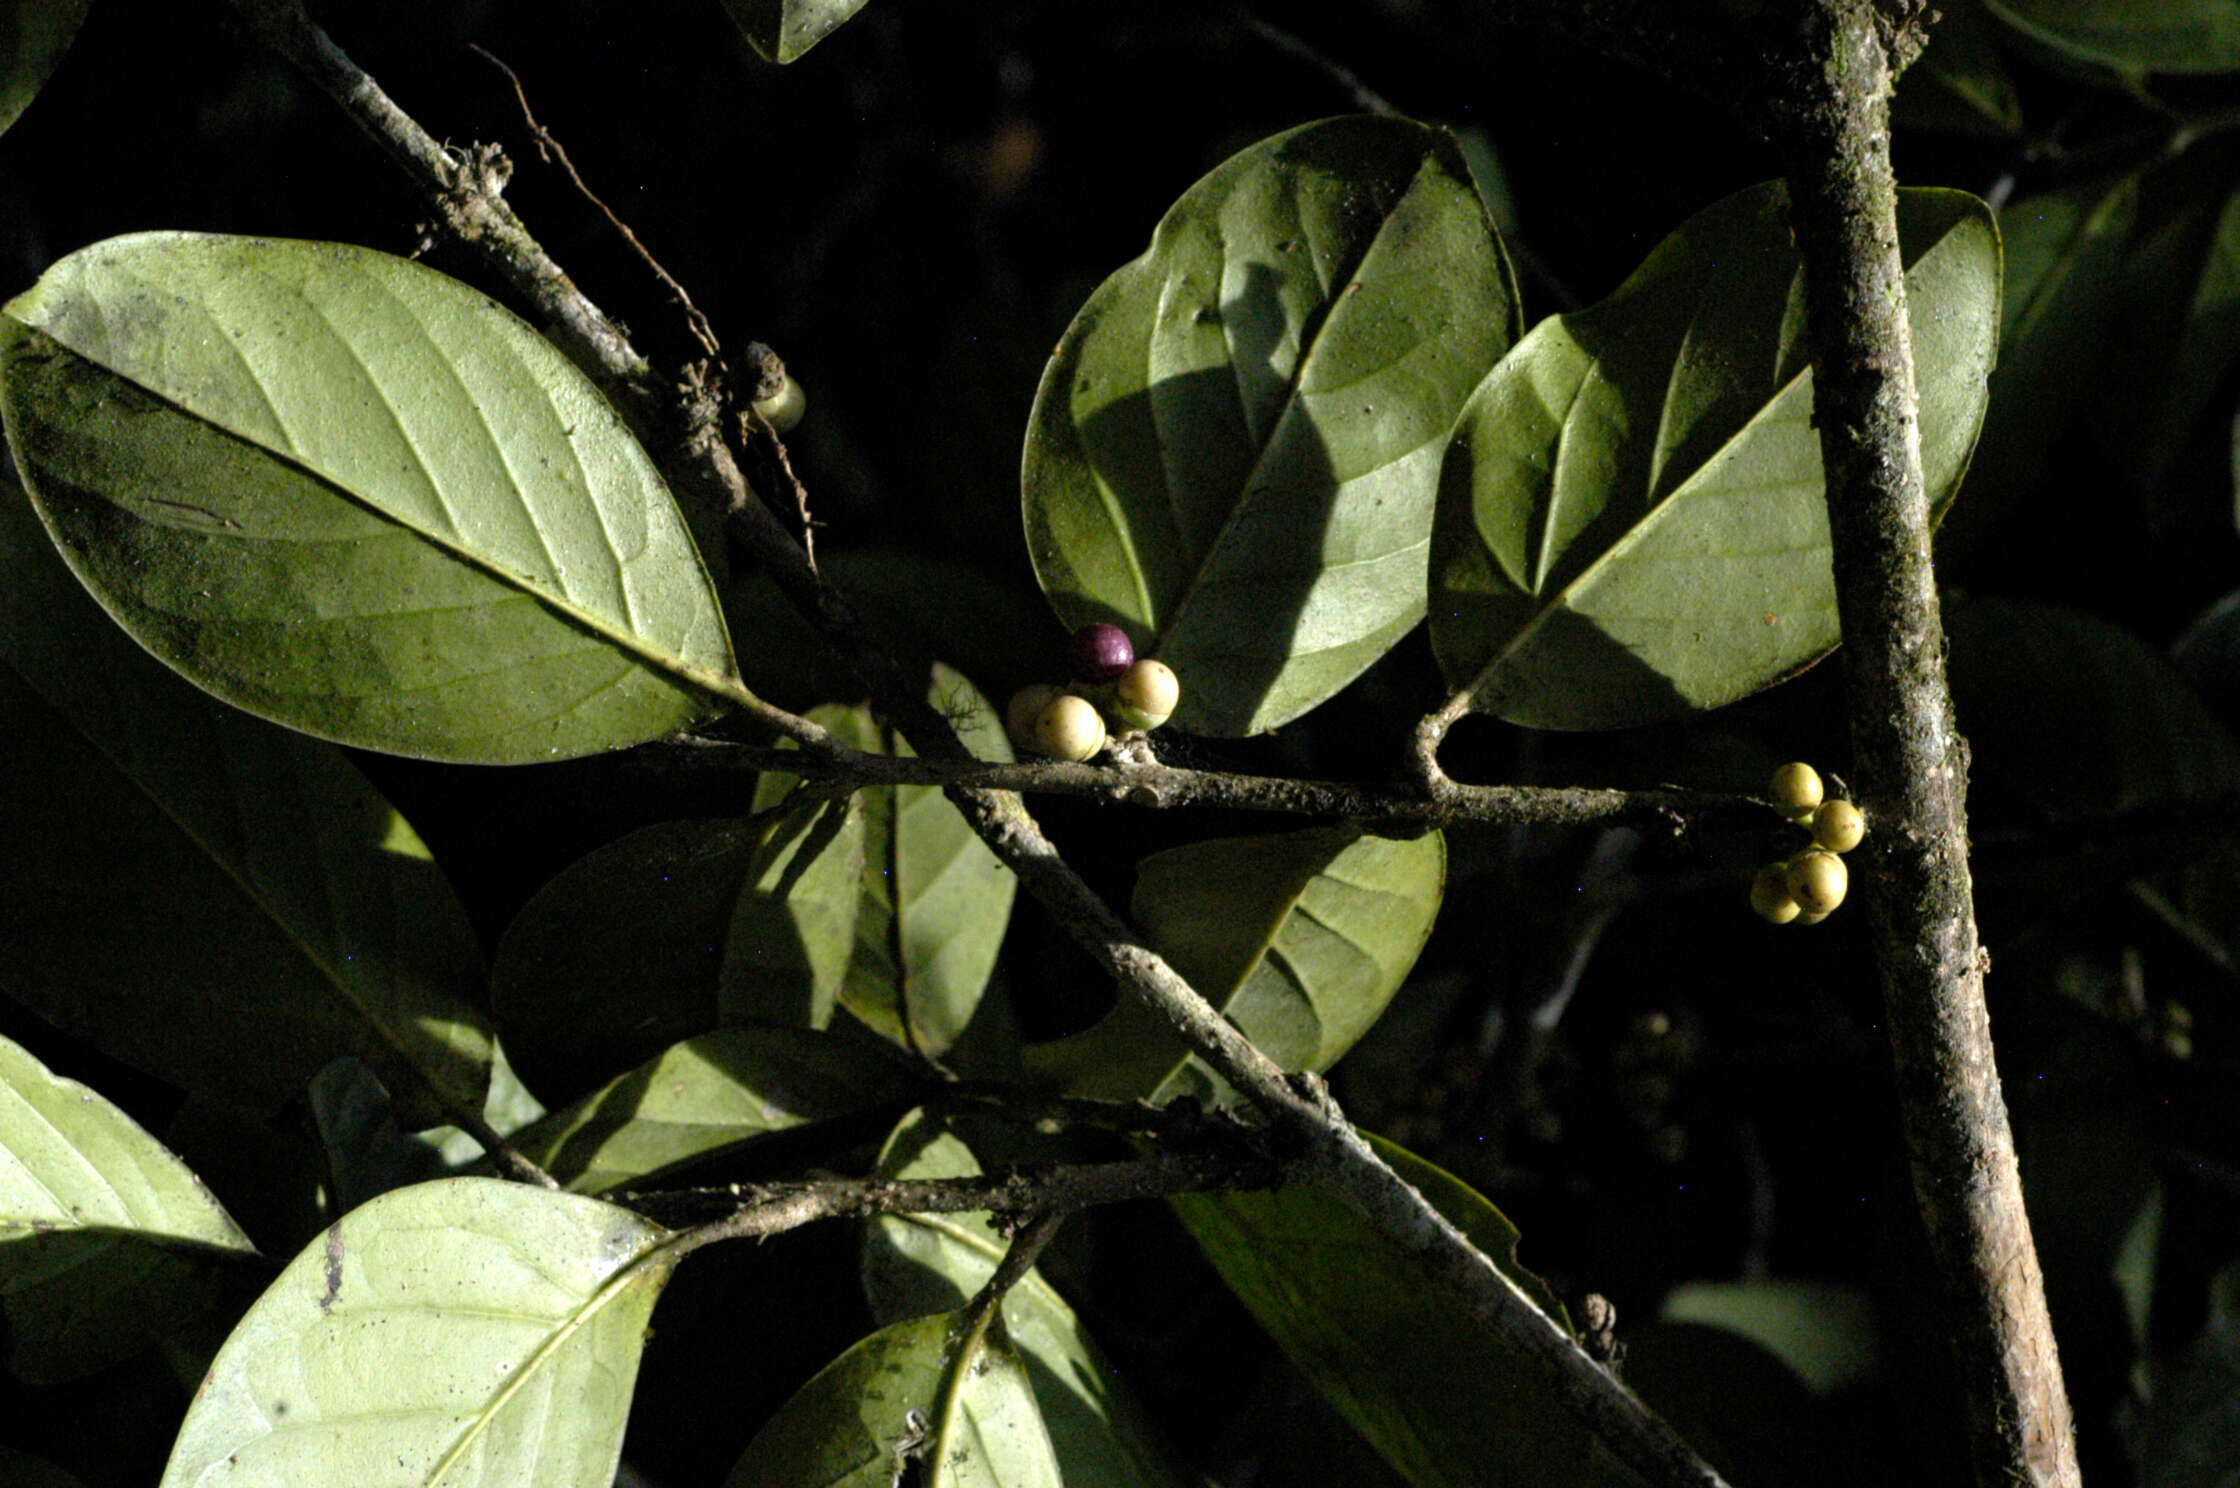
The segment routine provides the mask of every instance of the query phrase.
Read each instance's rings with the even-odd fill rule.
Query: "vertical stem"
[[[1864,0],[1813,0],[1773,90],[1777,140],[1786,153],[1793,230],[1805,263],[1807,320],[1815,370],[1815,412],[1826,469],[1846,686],[1858,783],[1875,830],[1867,879],[1913,1182],[1948,1302],[1948,1328],[1964,1383],[1976,1482],[1983,1486],[2077,1484],[2072,1426],[1991,1044],[1965,839],[1966,748],[1954,726],[1933,571],[1887,121],[1892,75],[1875,8]]]

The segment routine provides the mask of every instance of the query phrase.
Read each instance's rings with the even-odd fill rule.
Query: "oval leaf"
[[[986,1339],[977,1376],[960,1382],[949,1367],[957,1314],[942,1314],[895,1323],[857,1344],[805,1385],[752,1442],[727,1479],[728,1488],[893,1488],[919,1462],[927,1488],[1061,1488],[1058,1470],[1020,1360],[997,1329]]]
[[[1704,210],[1663,243],[1609,301],[1538,325],[1487,377],[1462,415],[1444,468],[1432,554],[1431,641],[1448,678],[1479,710],[1534,727],[1584,729],[1640,725],[1738,699],[1808,665],[1838,641],[1821,466],[1803,336],[1800,265],[1789,239],[1781,186],[1756,186]],[[1987,208],[1962,192],[1905,191],[1899,199],[1928,490],[1940,510],[1956,489],[1982,418],[1999,316],[1999,243]]]
[[[1026,1367],[1061,1470],[1069,1482],[1118,1488],[1180,1488],[1180,1478],[1158,1445],[1140,1408],[1063,1297],[1032,1268],[1003,1298],[1006,1329]],[[866,1295],[880,1323],[957,1309],[974,1297],[992,1276],[1008,1246],[983,1213],[883,1215],[866,1228],[862,1265]],[[881,1178],[931,1179],[978,1176],[984,1169],[966,1144],[920,1110],[905,1118],[890,1138],[875,1170]]]
[[[473,1004],[482,983],[481,957],[462,906],[412,828],[335,749],[257,722],[186,685],[129,642],[73,582],[17,489],[0,480],[0,818],[9,822],[12,850],[0,856],[0,989],[78,1037],[182,1087],[270,1110],[296,1097],[319,1067],[344,1054],[365,1058],[416,1123],[438,1120],[445,1100],[480,1106],[492,1053],[486,1021]]]
[[[751,45],[766,60],[786,65],[796,60],[859,11],[867,0],[725,0],[726,8]]]
[[[725,1024],[758,1020],[819,1029],[829,1025],[853,953],[865,858],[866,812],[852,798],[812,800],[775,814],[763,825],[725,936],[723,964],[719,980],[718,1017]]]
[[[520,320],[477,292],[417,264],[351,246],[153,232],[110,240],[62,259],[0,315],[0,388],[11,446],[51,530],[101,603],[148,649],[230,703],[304,731],[366,748],[466,762],[511,763],[570,756],[640,742],[697,721],[740,688],[713,589],[678,510],[645,453],[587,379]]]
[[[1338,1198],[1319,1188],[1298,1185],[1266,1193],[1180,1195],[1169,1201],[1218,1272],[1304,1374],[1416,1488],[1569,1488],[1581,1478],[1590,1438],[1553,1394],[1514,1362],[1497,1339],[1463,1318],[1446,1298],[1426,1286],[1420,1269]],[[1380,1155],[1554,1318],[1564,1313],[1540,1281],[1515,1263],[1516,1230],[1496,1208],[1454,1177],[1391,1144],[1372,1139]]]
[[[197,1320],[213,1287],[213,1271],[256,1257],[254,1247],[211,1193],[184,1164],[122,1111],[77,1081],[58,1078],[19,1045],[0,1037],[0,1305],[7,1319],[12,1371],[34,1383],[79,1377],[129,1356],[172,1327]]]
[[[1208,841],[1155,854],[1140,865],[1132,912],[1152,945],[1262,1050],[1288,1070],[1326,1070],[1367,1031],[1399,988],[1427,939],[1443,895],[1446,857],[1442,833],[1404,841],[1370,836],[1354,828],[1317,828],[1295,833]],[[1130,997],[1083,1034],[1029,1051],[1030,1066],[1063,1082],[1069,1093],[1103,1099],[1209,1097],[1226,1088],[1184,1045],[1165,1020]]]
[[[2134,0],[1985,0],[1991,13],[2023,34],[2068,55],[2136,77],[2148,73],[2204,74],[2240,70],[2240,9],[2227,0],[2155,0],[2147,5]]]
[[[904,1098],[916,1073],[867,1040],[850,1041],[800,1028],[738,1027],[685,1041],[592,1094],[525,1127],[512,1137],[513,1145],[570,1190],[595,1195],[783,1129],[860,1112]]]
[[[855,920],[855,947],[840,994],[842,1005],[871,1028],[905,1048],[935,1059],[952,1050],[982,1004],[1016,897],[1016,880],[937,786],[870,787],[858,793],[864,816],[862,896]],[[936,662],[928,698],[953,724],[968,749],[984,760],[1007,762],[1014,758],[998,714],[970,680]],[[820,708],[812,714],[854,748],[908,755],[911,749],[898,733],[881,728],[864,708]],[[774,771],[757,784],[757,805],[783,800],[794,787],[796,778]]]
[[[90,0],[0,0],[0,73],[0,132],[5,130],[19,118],[58,67],[90,8]]]
[[[452,1179],[391,1192],[345,1217],[295,1259],[226,1340],[188,1411],[161,1488],[299,1488],[312,1483],[468,1488],[535,1483],[540,1488],[607,1488],[613,1480],[648,1318],[672,1267],[661,1248],[668,1232],[635,1214],[591,1199],[487,1179]]]
[[[1350,117],[1304,126],[1249,147],[1189,189],[1157,226],[1150,249],[1099,287],[1067,330],[1041,381],[1025,447],[1023,486],[1028,543],[1040,584],[1068,626],[1110,620],[1176,669],[1183,683],[1178,726],[1233,736],[1272,729],[1327,700],[1392,646],[1424,613],[1424,561],[1441,443],[1470,388],[1515,339],[1520,325],[1513,275],[1457,146],[1442,131],[1392,118]]]

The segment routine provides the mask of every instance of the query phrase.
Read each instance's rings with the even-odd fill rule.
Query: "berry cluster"
[[[1797,854],[1759,869],[1752,883],[1750,897],[1753,910],[1771,923],[1818,923],[1842,903],[1848,890],[1848,870],[1840,855],[1859,845],[1866,832],[1865,817],[1851,801],[1825,798],[1820,774],[1809,764],[1789,763],[1776,770],[1768,790],[1774,805],[1810,832],[1813,844]]]
[[[1014,694],[1006,709],[1006,728],[1017,747],[1066,761],[1086,761],[1106,747],[1110,731],[1157,729],[1171,716],[1179,699],[1179,681],[1170,667],[1155,659],[1136,657],[1129,635],[1115,624],[1096,622],[1083,626],[1072,638],[1070,654],[1076,681],[1066,687],[1033,683]]]

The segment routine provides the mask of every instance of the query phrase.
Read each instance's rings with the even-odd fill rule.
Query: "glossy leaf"
[[[91,0],[0,0],[0,132],[12,125],[28,107],[61,62],[89,10]]]
[[[719,1019],[726,1024],[756,1019],[812,1028],[828,1026],[853,954],[865,859],[866,813],[853,797],[808,802],[772,815],[756,845],[726,936],[718,999]]]
[[[481,1101],[492,1049],[478,997],[482,962],[463,909],[413,829],[334,748],[265,725],[198,693],[130,643],[73,582],[17,489],[0,482],[0,818],[8,822],[11,851],[0,855],[0,990],[93,1045],[182,1087],[268,1110],[296,1097],[320,1066],[347,1053],[366,1059],[416,1122],[439,1119],[437,1092],[472,1105]]]
[[[0,1305],[6,1315],[10,1368],[18,1377],[38,1383],[81,1376],[134,1354],[169,1327],[195,1318],[215,1285],[213,1273],[256,1257],[250,1241],[191,1171],[121,1110],[79,1082],[57,1077],[20,1046],[0,1038]]]
[[[1140,1408],[1066,1301],[1037,1270],[1030,1270],[1004,1298],[1006,1329],[1025,1365],[1060,1467],[1068,1482],[1119,1488],[1179,1488],[1181,1481],[1155,1440]],[[866,1228],[863,1256],[864,1287],[875,1317],[882,1323],[960,1308],[982,1289],[1008,1248],[983,1213],[883,1215]],[[921,1111],[906,1117],[890,1138],[875,1171],[882,1177],[922,1179],[976,1176],[984,1171],[969,1146]]]
[[[1403,120],[1359,116],[1306,125],[1249,147],[1189,189],[1161,221],[1146,253],[1108,278],[1078,313],[1043,376],[1026,442],[1023,478],[1028,545],[1043,589],[1069,628],[1094,620],[1116,622],[1181,676],[1180,728],[1229,736],[1270,730],[1327,700],[1412,629],[1424,611],[1423,567],[1441,444],[1465,396],[1519,333],[1515,280],[1459,151],[1445,133]]]
[[[1316,828],[1294,833],[1207,841],[1155,854],[1140,865],[1132,912],[1154,948],[1269,1056],[1289,1070],[1327,1069],[1368,1030],[1400,987],[1427,938],[1445,887],[1445,842],[1440,832],[1405,841],[1369,836],[1354,828]],[[1132,999],[1123,999],[1104,1020],[1082,1034],[1029,1051],[1030,1063],[1077,1094],[1105,1099],[1208,1097],[1224,1087],[1184,1046],[1168,1024]]]
[[[782,64],[794,62],[860,10],[867,0],[725,0],[726,8],[751,45],[766,60]]]
[[[855,947],[840,994],[842,1005],[871,1028],[906,1048],[937,1058],[951,1050],[978,1009],[995,965],[1016,891],[1016,880],[937,787],[900,786],[859,791],[864,819],[862,896],[855,920]],[[977,688],[956,672],[936,663],[929,697],[957,729],[966,747],[983,760],[1009,761],[1013,756],[998,714]],[[911,754],[898,733],[881,729],[864,709],[830,708],[812,714],[855,748]],[[757,804],[779,801],[794,787],[794,777],[775,771],[758,784]]]
[[[187,1412],[161,1488],[282,1488],[349,1483],[374,1488],[485,1488],[534,1482],[540,1488],[607,1488],[613,1479],[648,1318],[672,1267],[661,1250],[666,1231],[627,1211],[590,1199],[494,1180],[462,1178],[397,1190],[344,1217],[293,1261],[227,1339]]]
[[[2109,354],[2090,382],[2092,428],[2130,483],[2159,502],[2164,479],[2217,403],[2229,371],[2240,358],[2240,141],[2214,136],[2176,158],[2161,162],[2141,174],[2138,209],[2120,274],[2108,288],[2121,305],[2122,318]]]
[[[2133,76],[2149,73],[2203,74],[2240,70],[2240,9],[2225,0],[2081,0],[1985,0],[1991,13],[2023,34],[2062,53]]]
[[[554,1100],[571,1100],[677,1042],[716,1028],[726,938],[763,836],[764,823],[744,819],[661,823],[630,834],[573,864],[535,894],[506,929],[493,962],[492,1001],[509,1050],[530,1085]]]
[[[2024,123],[2019,95],[1993,41],[1996,28],[1978,0],[1947,0],[1929,33],[1929,48],[1903,75],[1893,103],[1893,120],[1901,126],[1948,131],[2003,140],[2019,135]]]
[[[1967,550],[2042,482],[2053,446],[2108,389],[2102,371],[2110,341],[2124,323],[2127,298],[2119,285],[2139,207],[2139,178],[2134,175],[2111,181],[2098,179],[2014,202],[2000,212],[1999,226],[2005,262],[1999,364],[1993,372],[1980,445],[1970,467],[1966,501],[1957,504],[1938,536],[1939,553]]]
[[[1769,1278],[1730,1282],[1691,1282],[1672,1289],[1658,1312],[1666,1323],[1708,1325],[1748,1338],[1776,1357],[1817,1395],[1871,1384],[1879,1368],[1873,1301],[1860,1288],[1839,1283]]]
[[[1546,1387],[1514,1360],[1498,1339],[1473,1325],[1423,1276],[1417,1264],[1326,1190],[1300,1184],[1271,1192],[1181,1195],[1169,1201],[1224,1280],[1307,1377],[1416,1488],[1519,1488],[1519,1484],[1571,1488],[1583,1471],[1589,1439]],[[1390,1144],[1376,1141],[1379,1153],[1555,1318],[1564,1313],[1540,1281],[1515,1263],[1516,1230],[1491,1204],[1452,1176]]]
[[[1451,684],[1471,695],[1473,708],[1538,728],[1630,727],[1733,701],[1805,667],[1838,641],[1822,476],[1803,333],[1800,271],[1778,183],[1739,193],[1701,212],[1656,249],[1609,301],[1538,325],[1484,380],[1461,417],[1445,466],[1432,551],[1431,641]],[[1983,204],[1957,191],[1903,191],[1899,199],[1927,486],[1937,508],[1950,500],[1977,437],[1997,332],[2000,291],[1997,233]]]
[[[848,1115],[904,1098],[916,1074],[868,1041],[850,1041],[800,1028],[747,1026],[725,1030],[685,1041],[562,1110],[551,1113],[514,1134],[514,1146],[574,1192],[598,1194],[769,1134],[818,1120]]]
[[[2240,795],[2240,749],[2165,660],[2115,625],[2083,613],[2027,601],[1980,599],[1948,606],[1949,669],[1958,721],[1971,746],[1971,806],[1986,824],[2042,825],[2097,820],[2182,802]],[[2169,843],[2157,843],[2156,860],[2168,861]]]
[[[679,512],[646,454],[584,376],[526,325],[479,293],[417,264],[350,246],[153,232],[110,240],[62,259],[0,315],[0,391],[11,445],[47,523],[83,581],[142,645],[224,700],[308,733],[363,747],[472,763],[515,763],[577,755],[651,739],[707,716],[738,684],[714,592]]]
[[[890,1325],[856,1345],[805,1385],[752,1442],[726,1481],[730,1488],[892,1488],[915,1457],[927,1488],[1061,1488],[1058,1471],[1019,1358],[996,1329],[986,1341],[977,1377],[959,1382],[947,1368],[953,1325],[960,1314],[921,1317]]]

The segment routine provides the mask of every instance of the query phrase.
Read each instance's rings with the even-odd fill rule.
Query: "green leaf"
[[[1801,269],[1788,235],[1783,188],[1774,182],[1741,192],[1701,212],[1657,248],[1610,300],[1539,324],[1486,378],[1461,416],[1444,469],[1431,561],[1431,638],[1443,670],[1478,710],[1537,728],[1630,727],[1733,701],[1803,668],[1838,642],[1822,475],[1803,332]],[[1906,260],[1926,481],[1935,508],[1949,502],[1977,437],[1996,339],[2000,290],[1997,234],[1984,204],[1961,192],[1901,191],[1898,228]]]
[[[2088,408],[2110,394],[2103,370],[2109,345],[2125,323],[2127,298],[2118,282],[2139,208],[2140,179],[2130,174],[2111,183],[2103,177],[2012,203],[1998,216],[2005,266],[1999,365],[1993,372],[1981,440],[1970,469],[1966,501],[1958,504],[1938,535],[1939,554],[1968,550],[2044,480],[2054,445]]]
[[[2134,487],[2166,502],[2159,488],[2217,401],[2229,371],[2240,356],[2240,141],[2217,137],[2143,173],[2136,218],[2121,269],[2106,291],[2120,306],[2122,317],[2110,354],[2101,366],[2092,368],[2090,413],[2094,432]]]
[[[509,1051],[531,1086],[558,1100],[571,1100],[677,1042],[717,1027],[717,1005],[727,938],[767,823],[745,819],[662,823],[634,832],[572,864],[533,896],[508,927],[493,958],[492,1001]]]
[[[947,1366],[957,1314],[916,1318],[886,1327],[853,1347],[805,1385],[751,1443],[726,1480],[728,1488],[893,1488],[911,1457],[921,1462],[926,1488],[1059,1488],[1061,1480],[1023,1368],[998,1327],[990,1330],[976,1377],[960,1381]]]
[[[1090,1338],[1073,1309],[1037,1270],[1030,1269],[1003,1299],[1004,1324],[1026,1367],[1065,1480],[1111,1488],[1180,1488],[1180,1478],[1159,1446],[1139,1405]],[[977,1294],[993,1274],[1007,1246],[982,1213],[883,1215],[866,1228],[862,1264],[865,1290],[875,1317],[882,1323],[959,1308]],[[968,1146],[920,1110],[905,1118],[890,1138],[875,1170],[881,1178],[926,1179],[977,1176],[984,1170]]]
[[[862,896],[855,920],[855,947],[840,994],[842,1005],[871,1028],[902,1046],[936,1059],[952,1050],[977,1011],[995,966],[1016,891],[1016,880],[936,786],[873,787],[859,792],[864,820]],[[981,759],[1008,762],[1013,756],[998,713],[966,678],[937,662],[928,699],[952,722],[969,751]],[[861,708],[826,707],[811,714],[854,748],[907,755],[913,753],[898,733],[883,729]],[[783,800],[796,784],[795,777],[774,771],[757,784],[757,805]]]
[[[2019,96],[1994,43],[1995,28],[1978,0],[1946,0],[1930,32],[1930,46],[1903,75],[1893,103],[1893,120],[1901,126],[1940,130],[2006,141],[2022,131],[2023,115]]]
[[[1659,1314],[1666,1323],[1707,1325],[1749,1338],[1778,1359],[1815,1394],[1826,1395],[1871,1382],[1879,1369],[1872,1301],[1860,1288],[1839,1283],[1791,1279],[1761,1279],[1732,1282],[1692,1282],[1676,1287],[1665,1298]]]
[[[8,1324],[10,1368],[25,1381],[44,1382],[80,1377],[132,1355],[171,1328],[198,1318],[226,1268],[256,1257],[255,1249],[224,1209],[188,1168],[121,1110],[79,1082],[56,1077],[20,1046],[0,1037],[0,1303]]]
[[[90,8],[90,0],[6,0],[0,7],[0,132],[12,125],[23,113],[59,65]]]
[[[265,725],[199,694],[131,644],[73,582],[17,489],[0,482],[0,820],[7,821],[11,851],[0,855],[0,990],[91,1044],[182,1087],[270,1110],[296,1097],[319,1067],[346,1053],[364,1058],[416,1121],[439,1119],[438,1094],[473,1105],[482,1101],[492,1047],[477,1007],[482,961],[463,908],[412,828],[335,749]]]
[[[2029,601],[1977,599],[1946,607],[1950,678],[1958,721],[1971,746],[1971,808],[1988,824],[2039,826],[2097,820],[2182,802],[2240,794],[2240,750],[2163,657],[2118,627],[2079,612]],[[2170,844],[2156,843],[2154,861],[2167,863]]]
[[[801,1028],[746,1026],[688,1039],[564,1109],[552,1113],[513,1134],[513,1145],[568,1188],[581,1193],[602,1193],[777,1131],[870,1109],[905,1097],[917,1074],[869,1041],[851,1041]]]
[[[1294,833],[1205,841],[1155,854],[1140,865],[1132,912],[1152,945],[1262,1050],[1288,1070],[1327,1069],[1369,1029],[1399,988],[1427,939],[1443,895],[1446,857],[1442,833],[1402,841],[1367,835],[1356,828],[1314,828]],[[1210,1097],[1226,1087],[1192,1054],[1165,1021],[1130,997],[1085,1033],[1029,1051],[1030,1065],[1064,1084],[1069,1093],[1104,1099]]]
[[[395,1191],[343,1218],[295,1259],[228,1338],[187,1412],[161,1488],[289,1488],[344,1483],[461,1488],[535,1483],[540,1488],[607,1488],[613,1478],[648,1318],[671,1269],[661,1228],[625,1210],[586,1198],[493,1180],[462,1178]]]
[[[1588,1435],[1533,1374],[1519,1368],[1498,1339],[1474,1326],[1437,1290],[1427,1286],[1418,1266],[1338,1198],[1318,1187],[1294,1186],[1265,1193],[1179,1195],[1169,1201],[1219,1273],[1297,1366],[1415,1488],[1480,1488],[1575,1484],[1587,1459]],[[1516,1230],[1491,1204],[1452,1176],[1393,1145],[1372,1139],[1381,1156],[1557,1320],[1563,1311],[1541,1283],[1515,1263]]]
[[[751,45],[766,60],[782,64],[794,62],[860,10],[867,0],[725,0],[726,8]]]
[[[648,457],[586,378],[520,320],[473,290],[414,263],[348,246],[156,232],[109,240],[62,259],[0,315],[0,390],[11,447],[50,529],[101,603],[151,652],[234,705],[324,738],[389,752],[476,763],[525,763],[629,745],[698,721],[741,692],[713,589],[680,515]]]
[[[1424,563],[1441,443],[1470,388],[1515,339],[1520,325],[1513,274],[1454,142],[1441,131],[1406,121],[1362,116],[1306,125],[1251,146],[1191,187],[1160,222],[1146,253],[1108,278],[1078,313],[1043,376],[1027,436],[1023,477],[1028,544],[1041,585],[1067,626],[1110,620],[1181,676],[1180,727],[1229,737],[1269,730],[1325,702],[1392,646],[1424,614]]]
[[[719,1018],[725,1025],[754,1019],[820,1029],[829,1024],[853,953],[865,862],[866,813],[852,796],[841,800],[812,800],[772,815],[757,843],[726,934],[718,1000]]]
[[[1986,0],[1987,10],[2017,31],[2062,53],[2136,77],[2149,73],[2201,74],[2240,71],[2240,7],[2227,0],[2065,0]]]
[[[1826,1446],[1844,1431],[1843,1420],[1809,1391],[1780,1357],[1745,1336],[1710,1325],[1653,1321],[1641,1326],[1622,1324],[1624,1381],[1733,1483],[1857,1482],[1859,1477],[1830,1470]],[[1597,1454],[1605,1469],[1593,1482],[1612,1488],[1638,1488],[1640,1480],[1607,1456]]]

